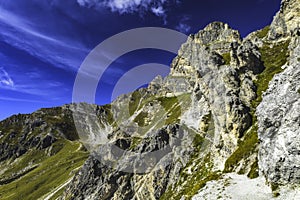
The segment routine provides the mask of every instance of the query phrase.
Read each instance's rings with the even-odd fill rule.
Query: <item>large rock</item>
[[[280,10],[276,15],[270,27],[270,31],[268,35],[268,39],[275,40],[280,39],[294,34],[295,33],[299,33],[300,29],[299,30],[300,18],[300,1],[298,0],[282,0]]]
[[[300,65],[299,61],[300,53],[299,37],[293,39],[292,46],[296,47],[292,52],[290,63],[283,72],[275,76],[271,82],[268,89],[264,95],[262,103],[258,106],[257,113],[259,125],[259,138],[261,142],[259,152],[259,165],[262,173],[268,181],[274,184],[300,184]]]

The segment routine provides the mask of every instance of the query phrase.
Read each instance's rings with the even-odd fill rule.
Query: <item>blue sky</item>
[[[72,101],[72,90],[77,71],[85,58],[92,49],[107,38],[122,31],[134,28],[151,26],[168,28],[180,31],[187,34],[194,33],[206,26],[209,22],[216,21],[228,22],[231,27],[239,30],[243,37],[252,31],[262,28],[271,22],[280,5],[280,0],[196,0],[67,0],[63,1],[59,0],[0,0],[0,120],[13,114],[22,113],[30,113],[40,108],[45,107],[59,106]],[[134,67],[146,63],[158,63],[169,65],[175,55],[162,51],[149,49],[131,52],[117,59],[105,73],[99,84],[96,99],[97,104],[109,103],[113,88],[122,74]],[[161,75],[166,75],[164,70]]]

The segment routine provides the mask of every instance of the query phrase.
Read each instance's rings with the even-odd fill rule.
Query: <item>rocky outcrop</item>
[[[249,40],[242,41],[238,32],[231,29],[227,24],[216,22],[209,25],[202,31],[197,34],[191,36],[186,44],[185,43],[179,52],[179,56],[174,61],[171,76],[183,76],[190,73],[189,77],[195,77],[190,81],[196,84],[193,86],[192,99],[199,108],[191,107],[181,120],[194,121],[201,120],[202,116],[206,116],[194,112],[210,112],[214,121],[215,132],[214,141],[214,150],[216,160],[215,163],[216,169],[222,170],[225,161],[228,157],[236,148],[238,139],[242,137],[244,133],[252,124],[250,112],[250,102],[256,98],[256,89],[253,82],[255,75],[263,70],[263,65],[260,59],[260,54],[257,47]],[[193,120],[187,118],[192,114]],[[199,130],[200,127],[195,127]]]
[[[300,1],[298,0],[282,0],[280,10],[276,15],[270,27],[270,30],[268,35],[268,39],[272,40],[276,40],[290,36],[294,34],[299,34],[300,32]]]
[[[159,156],[152,156],[148,154],[148,158],[135,158],[130,155],[130,152],[126,152],[127,155],[122,155],[122,160],[118,160],[115,168],[111,165],[107,164],[107,160],[104,160],[103,155],[111,154],[108,159],[113,163],[116,159],[113,151],[118,149],[105,146],[105,147],[91,155],[79,173],[72,182],[72,184],[65,192],[66,198],[83,199],[96,199],[100,197],[102,199],[157,199],[164,193],[171,174],[178,174],[178,169],[172,167],[172,163],[175,163],[175,159],[182,159],[177,155],[173,155],[170,148],[165,152],[160,151],[163,157],[157,165],[152,159],[159,159]],[[170,126],[158,131],[157,134],[151,135],[151,138],[147,138],[148,141],[140,141],[141,145],[137,145],[132,149],[136,154],[142,157],[145,153],[154,152],[160,148],[169,144],[171,148],[178,148],[170,136],[178,138],[184,137],[189,138],[186,132],[179,131],[179,125]],[[129,148],[121,144],[127,143],[124,140],[119,140],[116,141],[115,145],[121,148]],[[144,170],[146,167],[150,167],[146,174]],[[150,168],[153,164],[156,165],[155,169]],[[108,151],[108,149],[113,149],[112,151]],[[146,163],[142,161],[148,161]]]
[[[300,49],[299,36],[294,38],[291,45],[296,47],[292,52],[290,61],[288,65],[284,66],[285,71],[275,76],[271,82],[268,89],[264,95],[262,103],[258,106],[257,113],[259,125],[259,138],[261,142],[259,152],[259,165],[262,173],[270,183],[286,185],[287,184],[300,184],[300,140],[299,136],[300,132],[300,86],[300,72],[299,63]]]
[[[242,177],[243,181],[239,181],[237,175],[226,175],[222,177],[217,181],[209,181],[206,187],[202,188],[199,192],[193,199],[209,199],[220,198],[245,199],[249,198],[254,199],[299,199],[299,147],[299,132],[300,128],[299,99],[300,92],[299,88],[300,74],[299,68],[300,54],[299,32],[297,28],[299,25],[299,1],[283,1],[280,10],[275,17],[271,26],[250,34],[246,39],[250,40],[259,47],[260,52],[266,68],[257,78],[254,82],[258,89],[257,95],[262,95],[262,102],[259,96],[256,100],[252,102],[252,109],[256,110],[257,121],[258,131],[255,123],[249,131],[258,133],[259,144],[256,148],[258,152],[258,163],[252,165],[248,177],[257,178],[258,173],[253,177],[253,172],[259,170],[260,177],[252,180]],[[225,162],[232,163],[244,152],[240,149],[245,145],[245,147],[251,147],[243,142],[240,142],[238,150]],[[265,180],[271,187],[272,191],[264,184]],[[248,158],[255,155],[255,151],[251,154],[247,154]],[[245,172],[237,167],[237,173]],[[248,162],[244,159],[244,163],[239,162],[238,166]],[[245,188],[251,188],[250,192]],[[234,187],[231,186],[233,181]]]

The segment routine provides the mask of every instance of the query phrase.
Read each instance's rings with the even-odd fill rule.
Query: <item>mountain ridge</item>
[[[59,188],[50,198],[69,199],[203,199],[231,198],[233,194],[225,189],[233,184],[243,184],[238,175],[249,178],[265,189],[261,196],[247,193],[240,194],[239,198],[261,198],[270,199],[276,196],[283,199],[297,195],[299,185],[297,164],[298,160],[299,139],[297,135],[299,128],[299,91],[299,41],[299,0],[283,0],[280,9],[270,26],[250,34],[242,40],[237,30],[231,29],[229,25],[221,22],[213,22],[197,33],[189,36],[178,52],[178,56],[172,62],[170,75],[165,78],[157,77],[145,88],[121,96],[109,105],[101,106],[85,104],[71,104],[52,109],[43,109],[31,115],[18,115],[0,122],[0,137],[1,165],[7,171],[0,171],[0,197],[4,199],[16,199],[21,197],[12,191],[18,183],[35,176],[35,172],[47,171],[42,165],[55,162],[55,155],[60,166],[64,166],[62,153],[69,158],[75,157],[67,171],[70,173],[57,182],[53,181],[51,187],[45,183],[48,179],[41,176],[41,185],[28,196],[24,199],[41,198]],[[28,161],[21,165],[16,162],[10,173],[7,168],[14,165],[13,159],[30,155],[30,151],[37,152],[41,150],[46,159],[38,157],[39,161],[35,164]],[[87,132],[77,134],[73,119],[74,112],[80,114],[80,124]],[[33,142],[15,149],[15,145],[9,145],[18,138]],[[226,188],[219,191],[220,196],[209,194],[218,183]],[[286,95],[287,101],[282,101],[280,93],[287,89]],[[53,151],[60,141],[62,145],[57,152]],[[280,110],[291,107],[285,111],[288,115],[280,114]],[[96,121],[89,117],[90,112],[97,117]],[[271,189],[262,182],[264,176]],[[105,144],[99,133],[106,135]],[[53,177],[57,179],[62,175],[53,173]],[[71,179],[65,187],[58,188]],[[251,186],[256,192],[260,189]],[[273,167],[274,157],[277,164]],[[48,171],[58,169],[54,167]],[[87,150],[91,152],[89,156]]]

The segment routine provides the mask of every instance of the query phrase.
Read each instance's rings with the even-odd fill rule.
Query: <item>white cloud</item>
[[[188,25],[184,23],[180,23],[176,26],[176,30],[177,30],[183,33],[189,33],[189,32],[191,29],[192,28]]]
[[[161,7],[163,6],[160,6],[155,8],[153,7],[152,6],[151,10],[155,15],[160,16],[164,16],[165,14],[165,12],[163,8]]]
[[[0,67],[0,86],[9,87],[14,87],[14,82],[7,72],[4,70],[5,69]]]
[[[78,4],[81,6],[92,8],[101,8],[105,7],[110,8],[112,12],[119,12],[120,14],[129,13],[133,13],[137,12],[138,13],[151,12],[157,16],[165,18],[166,16],[166,3],[171,4],[169,3],[177,4],[180,2],[177,0],[106,0],[102,1],[98,0],[77,0]]]
[[[192,27],[187,24],[187,23],[190,19],[191,18],[187,16],[183,16],[181,20],[180,20],[178,24],[175,28],[177,30],[181,32],[186,34],[190,32],[191,28]]]

